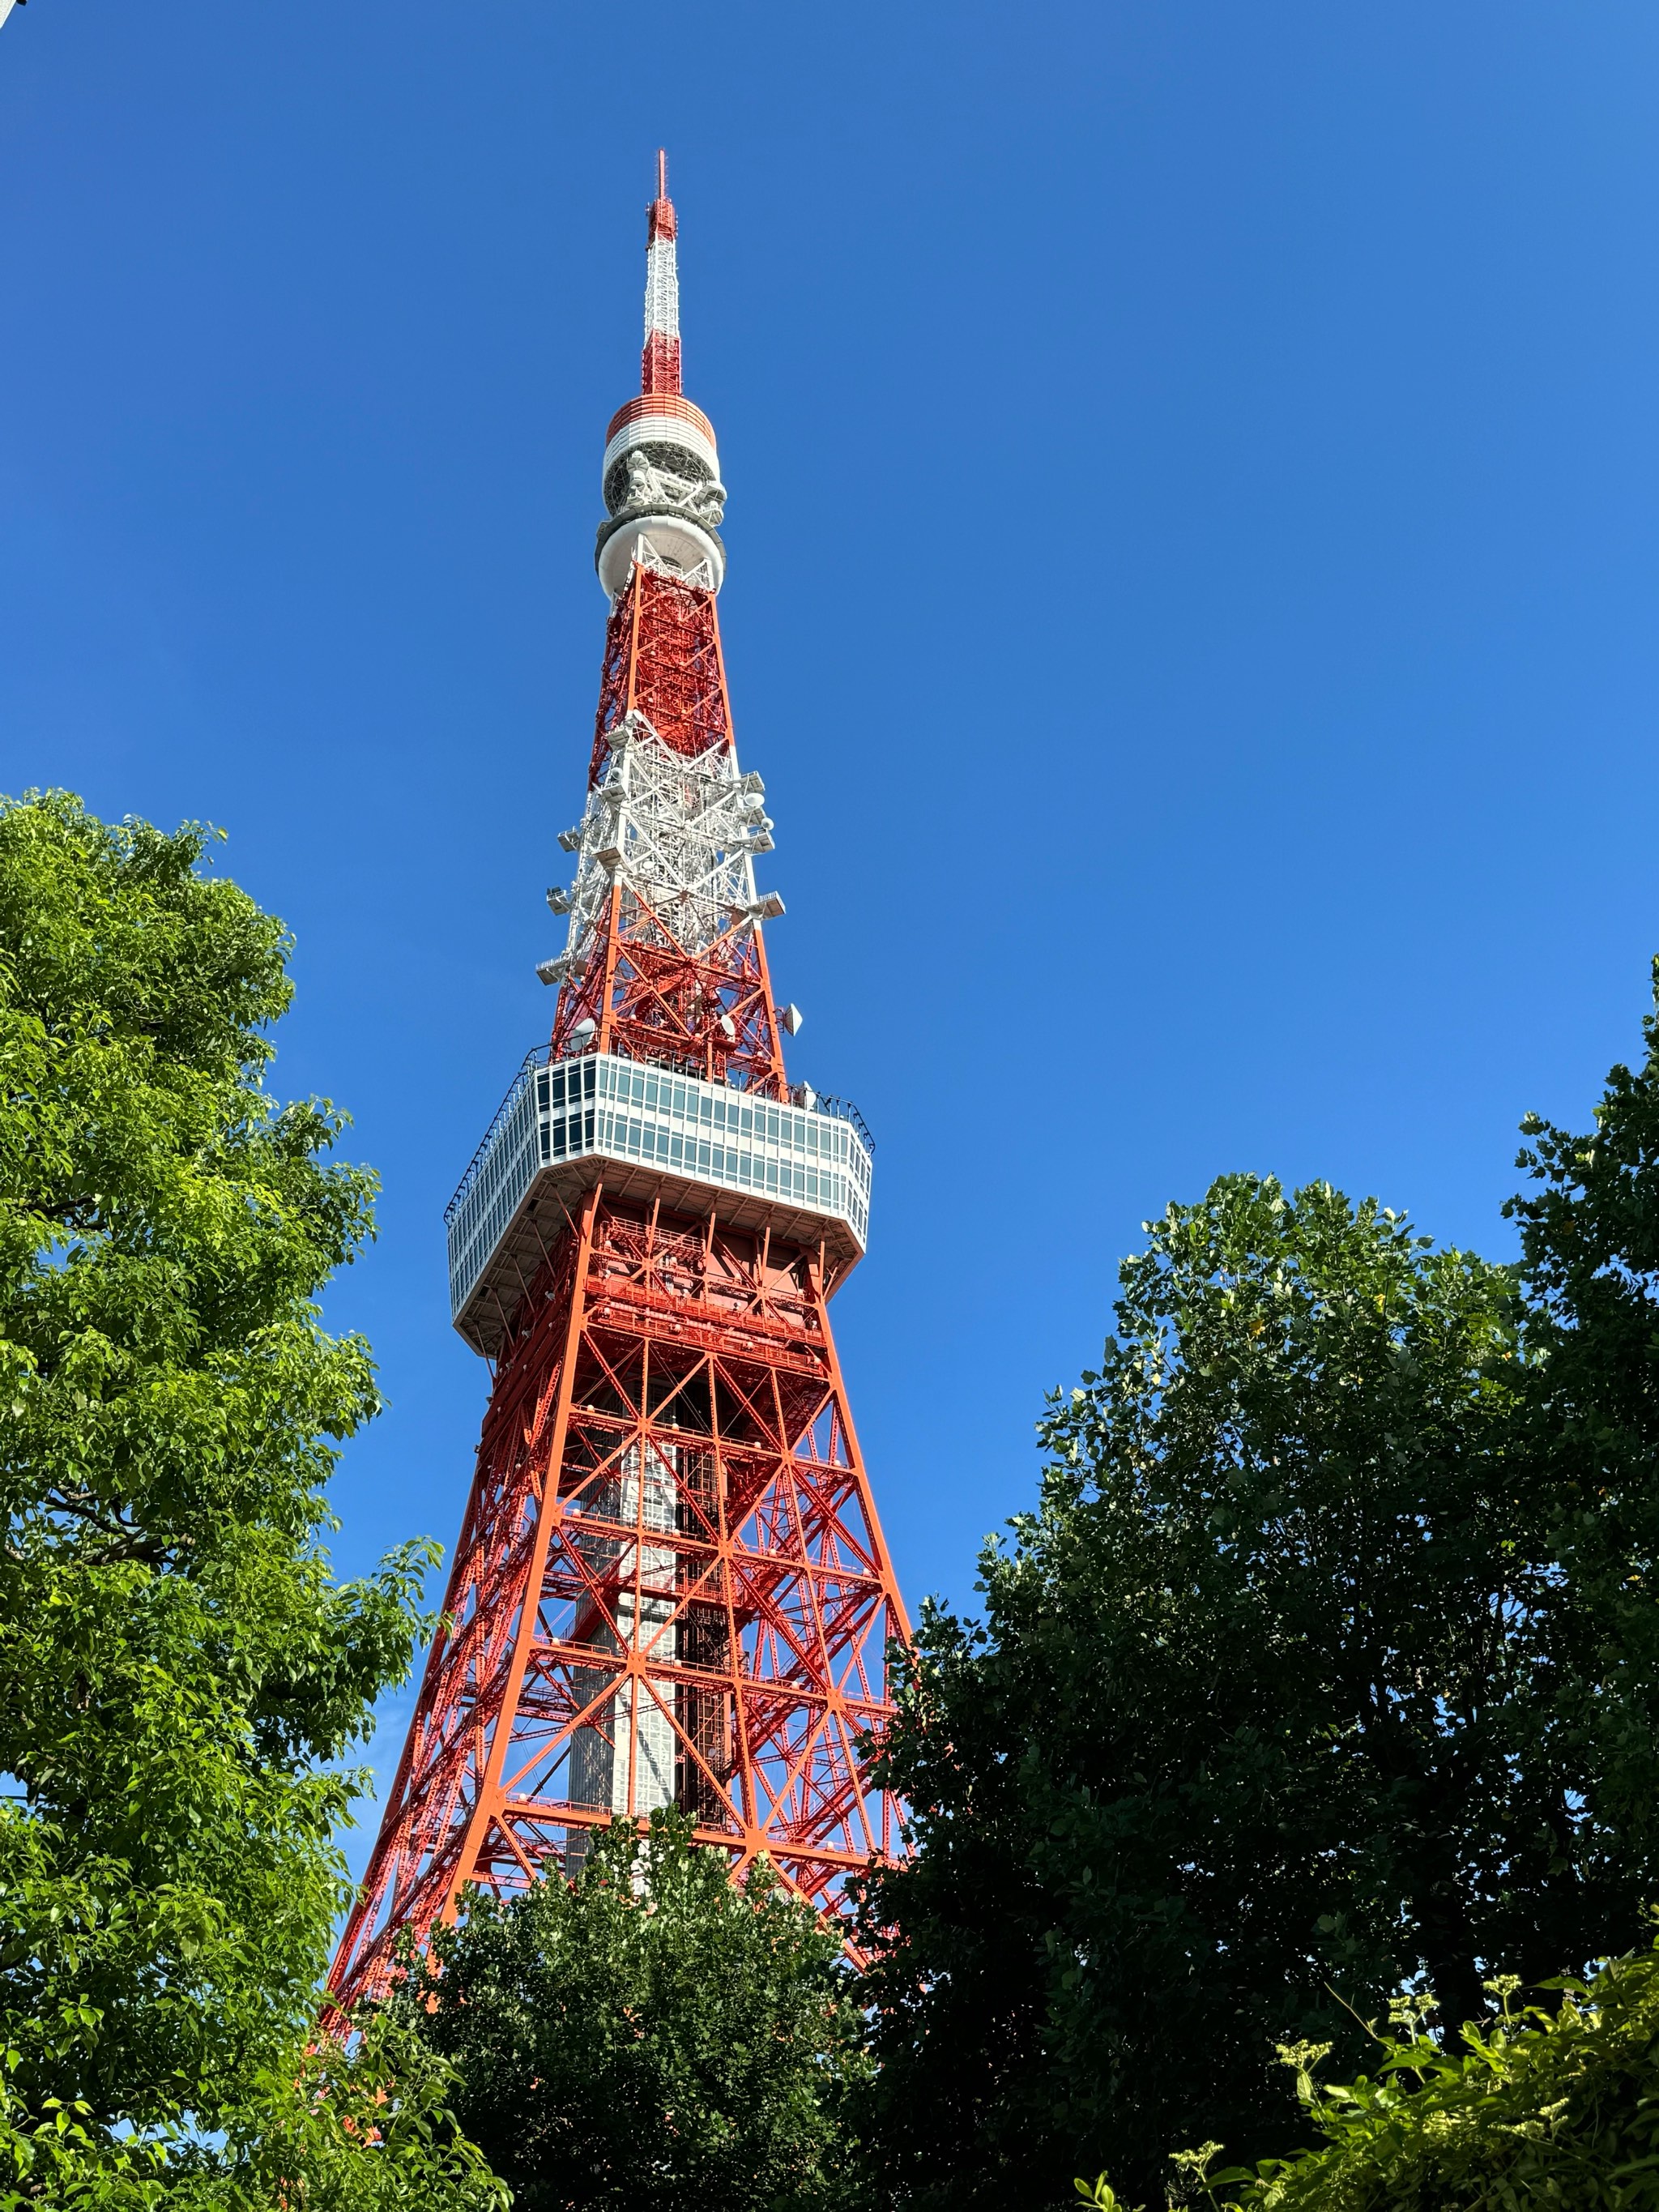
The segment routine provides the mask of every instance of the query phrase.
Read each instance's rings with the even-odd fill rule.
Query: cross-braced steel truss
[[[556,898],[570,916],[565,951],[539,971],[562,988],[552,1036],[555,1052],[613,1051],[775,1097],[783,1096],[783,1060],[759,919],[769,906],[754,893],[753,858],[773,846],[759,776],[739,775],[732,741],[714,592],[636,563],[611,619],[598,726],[584,817],[565,839],[579,854],[575,885]]]
[[[846,1401],[816,1256],[724,1228],[611,1205],[599,1191],[553,1244],[501,1358],[445,1607],[450,1623],[434,1645],[367,1881],[337,1960],[334,1987],[347,2003],[383,1987],[398,1929],[422,1937],[473,1882],[503,1893],[546,1874],[574,1872],[593,1826],[673,1802],[692,1814],[696,1837],[743,1867],[764,1850],[801,1896],[833,1911],[848,1874],[900,1848],[894,1805],[865,1781],[863,1748],[884,1720],[886,1649],[906,1625]]]

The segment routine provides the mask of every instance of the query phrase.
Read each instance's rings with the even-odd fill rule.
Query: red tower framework
[[[847,1875],[900,1848],[893,1805],[865,1782],[857,1745],[885,1717],[885,1649],[908,1630],[850,1416],[827,1306],[866,1238],[872,1147],[854,1109],[785,1079],[782,1041],[801,1018],[774,1004],[761,926],[782,903],[756,894],[753,860],[772,847],[760,778],[738,769],[716,615],[724,498],[713,427],[681,393],[675,215],[659,155],[658,194],[649,210],[643,390],[612,419],[605,450],[597,568],[611,603],[585,813],[559,842],[579,857],[574,886],[549,892],[550,907],[569,918],[566,951],[538,970],[559,993],[550,1044],[528,1054],[447,1214],[455,1325],[495,1370],[473,1483],[435,1641],[361,1898],[343,1936],[331,1984],[346,2004],[383,1987],[395,1935],[453,1916],[469,1883],[502,1892],[580,1864],[594,1827],[672,1802],[739,1869],[763,1850],[803,1897],[833,1910]]]

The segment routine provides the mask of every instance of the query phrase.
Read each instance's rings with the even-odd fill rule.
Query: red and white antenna
[[[698,587],[718,591],[725,574],[725,551],[718,533],[726,501],[714,433],[707,416],[683,394],[677,263],[677,216],[667,191],[666,155],[657,154],[657,194],[647,208],[647,263],[641,392],[617,411],[609,425],[601,471],[601,486],[608,518],[600,529],[595,561],[602,586],[612,600],[626,589],[638,559],[664,563]]]
[[[647,271],[645,300],[645,336],[641,368],[641,393],[678,396],[681,392],[681,349],[676,249],[677,223],[675,209],[667,193],[665,151],[658,150],[658,191],[647,211]]]

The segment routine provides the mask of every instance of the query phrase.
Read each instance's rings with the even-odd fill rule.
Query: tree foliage
[[[1454,2051],[1427,2028],[1431,1999],[1396,1999],[1386,2033],[1372,2027],[1373,2072],[1340,2087],[1321,2084],[1316,2070],[1328,2054],[1321,2045],[1280,2048],[1310,2128],[1325,2139],[1322,2146],[1248,2170],[1216,2166],[1217,2144],[1177,2155],[1174,2191],[1181,2202],[1232,2212],[1503,2212],[1547,2203],[1572,2206],[1576,2212],[1652,2212],[1659,2204],[1659,1957],[1653,1949],[1606,1964],[1589,1984],[1566,1978],[1552,1985],[1565,1991],[1558,2007],[1516,2006],[1516,1977],[1489,1980],[1498,2016],[1465,2028]],[[1091,2186],[1078,2181],[1078,2194],[1102,2212],[1115,2212],[1116,2198],[1104,2175]]]
[[[981,1559],[982,1624],[930,1610],[902,1686],[884,1778],[914,1806],[918,1860],[871,1888],[885,2189],[916,2204],[1050,2203],[1085,2160],[1136,2192],[1157,2191],[1170,2149],[1204,2135],[1249,2160],[1294,2145],[1305,2126],[1273,2063],[1275,2043],[1328,2042],[1348,2066],[1362,2056],[1355,2021],[1403,1984],[1437,1988],[1453,2024],[1480,2013],[1483,1975],[1511,1966],[1528,1983],[1632,1942],[1659,1882],[1659,1696],[1653,1577],[1659,1540],[1659,1070],[1650,1051],[1641,1073],[1615,1070],[1590,1138],[1533,1123],[1519,1271],[1434,1247],[1376,1203],[1237,1175],[1163,1218],[1122,1272],[1116,1328],[1098,1370],[1049,1407],[1039,1504]]]
[[[377,1692],[406,1674],[422,1623],[412,1607],[427,1547],[407,1547],[365,1581],[336,1583],[319,1542],[335,1451],[377,1405],[367,1346],[322,1330],[316,1295],[371,1231],[372,1177],[327,1158],[342,1120],[325,1102],[280,1105],[264,1088],[269,1026],[289,1003],[283,930],[233,884],[203,870],[204,832],[101,823],[66,793],[0,803],[0,2201],[114,2201],[181,2176],[188,2141],[222,2134],[216,2172],[228,2190],[252,2157],[247,2118],[315,2066],[303,2057],[344,1869],[330,1838],[359,1785],[330,1765],[365,1728]],[[368,2203],[396,2162],[357,2160]],[[323,2144],[345,2087],[307,2139]],[[192,2186],[206,2187],[213,2159],[198,2148]],[[431,2068],[410,2114],[433,2108]]]
[[[731,1881],[724,1856],[692,1844],[690,1822],[670,1808],[653,1814],[647,1835],[622,1820],[596,1837],[574,1881],[546,1880],[508,1904],[475,1895],[458,1929],[437,1931],[428,1960],[409,1959],[401,2011],[460,2072],[456,2113],[513,2191],[517,2212],[594,2212],[647,2202],[666,2212],[743,2212],[823,2203],[833,2193],[847,2094],[860,2071],[859,2021],[846,1984],[839,1941],[758,1862],[740,1889]]]

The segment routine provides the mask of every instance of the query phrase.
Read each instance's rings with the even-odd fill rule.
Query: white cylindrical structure
[[[608,489],[616,462],[635,447],[659,445],[674,448],[705,469],[708,480],[719,480],[720,467],[714,430],[705,413],[678,394],[641,394],[620,409],[608,427],[602,465],[602,494],[610,504]]]
[[[718,536],[678,514],[666,513],[630,517],[604,534],[595,558],[600,582],[608,598],[613,599],[626,587],[635,562],[650,564],[653,559],[717,592],[724,581],[725,552]]]

